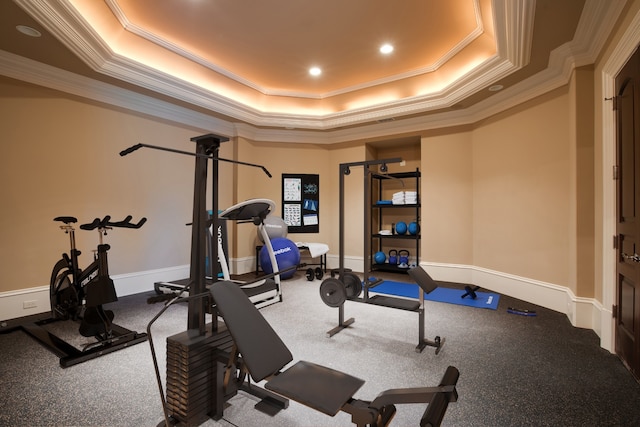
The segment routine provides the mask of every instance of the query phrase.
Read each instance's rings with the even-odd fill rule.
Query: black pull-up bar
[[[245,162],[217,157],[211,155],[191,152],[164,147],[140,143],[132,146],[120,152],[120,156],[125,156],[141,148],[150,148],[159,150],[202,158],[210,159],[216,161],[228,162],[230,163],[249,166],[260,168],[264,171],[267,176],[271,178],[272,176],[271,174],[264,166]]]

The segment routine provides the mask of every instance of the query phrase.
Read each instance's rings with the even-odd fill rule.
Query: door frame
[[[601,108],[602,112],[602,168],[601,172],[602,188],[602,216],[603,220],[602,235],[602,258],[601,263],[602,303],[599,326],[594,319],[594,329],[599,327],[600,343],[601,347],[615,354],[615,323],[612,309],[616,301],[617,265],[617,253],[613,246],[613,238],[616,234],[616,182],[613,178],[613,168],[616,163],[616,130],[615,113],[611,104],[611,98],[616,95],[615,90],[615,79],[617,75],[640,44],[640,10],[635,16],[620,40],[603,66],[601,79],[603,99]]]

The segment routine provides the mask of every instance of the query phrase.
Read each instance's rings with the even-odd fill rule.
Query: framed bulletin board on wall
[[[282,210],[283,220],[287,223],[289,232],[300,233],[319,233],[319,175],[309,174],[282,174]]]

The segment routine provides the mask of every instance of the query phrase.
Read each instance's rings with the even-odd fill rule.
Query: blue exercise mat
[[[500,295],[494,293],[476,292],[477,297],[475,300],[468,296],[462,299],[462,295],[467,292],[463,289],[457,289],[442,287],[438,287],[429,294],[425,293],[423,298],[426,300],[445,303],[497,310]],[[419,288],[417,284],[391,281],[385,281],[370,289],[370,292],[419,299]]]

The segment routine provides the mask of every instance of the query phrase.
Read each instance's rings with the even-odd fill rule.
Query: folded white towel
[[[296,243],[297,248],[305,247],[308,249],[311,256],[313,258],[326,254],[329,250],[329,246],[327,244],[319,243],[297,242]]]

